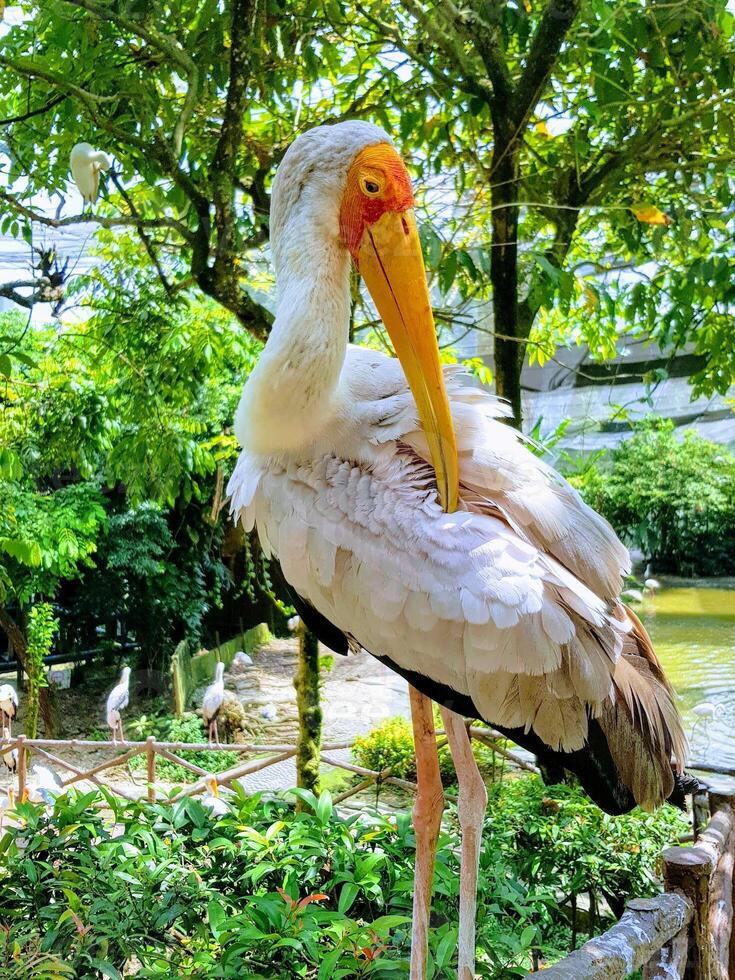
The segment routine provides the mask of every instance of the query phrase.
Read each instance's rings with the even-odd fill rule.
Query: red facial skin
[[[378,144],[366,148],[357,156],[350,169],[340,211],[340,239],[351,254],[356,263],[361,242],[366,227],[375,223],[387,212],[401,213],[413,207],[414,201],[410,178],[403,162],[394,149],[387,144]],[[367,193],[366,183],[378,185],[378,193]]]

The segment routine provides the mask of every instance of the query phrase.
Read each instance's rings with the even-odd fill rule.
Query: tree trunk
[[[513,415],[511,424],[520,429],[522,425],[521,374],[525,345],[519,342],[521,338],[518,305],[518,230],[519,210],[516,204],[518,189],[518,151],[515,134],[505,132],[503,121],[495,120],[495,144],[492,167],[492,230],[491,275],[493,298],[495,382],[497,395],[509,401]]]
[[[317,794],[319,789],[320,748],[321,744],[322,712],[320,703],[319,646],[316,636],[302,626],[299,631],[299,663],[294,685],[296,690],[299,724],[296,759],[297,779],[297,786],[308,789]]]
[[[0,608],[0,626],[7,635],[17,659],[23,669],[27,674],[27,644],[23,629],[4,608]],[[46,737],[54,737],[57,731],[58,715],[52,689],[48,688],[41,688],[39,695],[39,707],[40,715],[44,725],[44,733]]]

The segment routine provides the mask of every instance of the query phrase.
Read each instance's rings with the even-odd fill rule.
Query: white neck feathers
[[[247,382],[235,419],[235,432],[242,446],[252,452],[277,455],[307,449],[332,425],[340,410],[338,385],[347,347],[350,315],[349,256],[339,237],[339,210],[348,170],[357,153],[366,146],[391,140],[381,129],[360,120],[320,127],[301,135],[288,150],[274,179],[271,207],[271,242],[277,281],[277,308],[275,321],[263,354]]]

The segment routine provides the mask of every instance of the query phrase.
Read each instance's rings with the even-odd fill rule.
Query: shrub
[[[304,805],[299,814],[284,800],[266,802],[238,791],[230,815],[215,820],[197,799],[184,799],[174,805],[121,801],[107,794],[69,792],[58,799],[50,812],[26,802],[17,808],[24,825],[9,828],[0,841],[0,922],[0,975],[10,977],[26,955],[48,957],[49,969],[33,976],[64,976],[50,965],[61,960],[77,980],[128,975],[134,962],[136,977],[238,978],[313,978],[370,976],[382,980],[407,973],[415,843],[409,816],[345,818],[336,813],[328,796],[296,791]],[[630,886],[635,894],[649,894],[657,888],[652,871],[660,847],[678,834],[684,821],[673,811],[609,819],[572,787],[545,788],[536,777],[524,777],[494,791],[486,822],[480,872],[477,932],[478,977],[497,980],[520,975],[530,966],[532,952],[551,960],[567,951],[570,933],[558,899],[569,888],[609,891]],[[451,976],[456,945],[459,883],[456,814],[452,810],[439,840],[430,946],[429,980]]]
[[[357,763],[362,766],[380,772],[388,768],[392,769],[392,775],[402,779],[415,781],[416,777],[415,750],[411,723],[405,717],[400,716],[384,721],[366,735],[356,739],[352,750]],[[439,751],[440,768],[444,785],[449,785],[456,781],[456,774],[449,749],[445,746]]]
[[[179,718],[168,715],[150,718],[143,716],[129,726],[132,733],[141,740],[152,734],[158,741],[179,742],[205,742],[207,738],[201,718],[191,713]],[[224,771],[237,764],[240,757],[238,753],[227,751],[211,751],[205,750],[185,751],[177,753],[182,758],[212,773]],[[156,762],[157,774],[160,778],[174,782],[190,782],[198,778],[196,774],[177,764],[159,757]],[[147,758],[143,755],[137,755],[130,762],[131,769],[140,769],[145,767]]]
[[[675,435],[672,421],[653,419],[639,425],[634,435],[610,453],[610,468],[602,469],[592,466],[571,479],[591,505],[604,514],[628,545],[640,548],[658,571],[686,575],[722,575],[735,573],[735,457],[720,445],[707,441],[692,431],[685,432],[681,440]]]

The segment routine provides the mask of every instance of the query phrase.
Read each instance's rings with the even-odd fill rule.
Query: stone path
[[[366,733],[387,718],[399,715],[409,716],[408,690],[405,681],[365,652],[344,657],[335,655],[332,671],[323,674],[322,702],[323,712],[323,742],[340,742]],[[247,712],[264,727],[259,741],[278,743],[294,742],[298,725],[293,683],[297,662],[297,640],[289,638],[276,640],[253,655],[254,665],[242,671],[225,675],[226,689],[237,695]],[[243,782],[248,791],[275,791],[295,786],[295,764],[292,758],[247,777]],[[270,723],[259,716],[266,706],[275,708],[276,718]],[[350,761],[350,750],[335,750],[329,754],[343,761]],[[329,651],[322,647],[322,655],[329,655]]]

